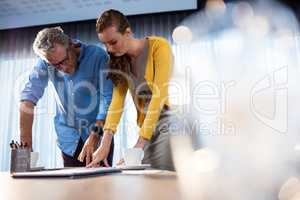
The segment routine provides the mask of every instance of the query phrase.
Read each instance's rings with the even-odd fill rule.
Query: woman
[[[134,37],[128,21],[122,13],[116,10],[107,10],[98,18],[96,26],[99,39],[105,45],[110,56],[109,70],[108,77],[114,84],[112,100],[106,120],[104,128],[104,134],[100,145],[93,155],[93,160],[89,167],[96,166],[101,161],[107,164],[105,160],[108,154],[111,141],[121,116],[127,91],[129,89],[133,98],[138,115],[137,122],[140,127],[139,137],[134,147],[144,149],[144,155],[143,163],[147,163],[152,165],[152,167],[163,169],[174,170],[169,143],[169,134],[170,116],[168,94],[168,84],[171,74],[173,61],[172,52],[170,46],[166,40],[160,37],[150,37],[139,39]]]

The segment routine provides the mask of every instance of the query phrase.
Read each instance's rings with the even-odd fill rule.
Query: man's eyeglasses
[[[65,65],[69,59],[69,50],[67,47],[66,51],[66,55],[65,58],[61,60],[61,61],[54,64],[55,63],[50,64],[56,68],[58,68],[62,65]]]

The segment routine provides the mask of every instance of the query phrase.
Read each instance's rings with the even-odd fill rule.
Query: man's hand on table
[[[86,165],[90,164],[91,160],[92,162],[92,157],[95,150],[99,141],[100,137],[99,135],[93,132],[92,131],[85,143],[79,156],[78,155],[78,160],[82,162],[83,162],[85,158],[86,164]]]
[[[95,152],[93,153],[92,158],[92,162],[87,165],[87,167],[99,167],[99,164],[102,160],[103,162],[105,167],[110,167],[107,161],[107,157],[109,153],[110,149],[110,147],[113,135],[110,131],[111,130],[107,130],[105,131],[104,132],[103,137],[101,141],[101,144]]]

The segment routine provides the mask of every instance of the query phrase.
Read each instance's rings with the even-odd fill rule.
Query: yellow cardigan
[[[152,136],[161,111],[164,105],[168,105],[169,107],[168,90],[169,80],[171,75],[173,63],[173,57],[171,48],[167,40],[163,38],[159,37],[152,36],[148,37],[149,45],[146,68],[144,77],[152,93],[152,96],[148,106],[147,114],[141,119],[137,120],[140,127],[139,135],[146,139],[151,139]],[[112,101],[109,107],[104,127],[104,130],[112,130],[113,133],[115,133],[123,111],[124,106],[124,102],[128,89],[128,85],[124,84],[119,84],[116,86],[114,86],[113,90]],[[141,116],[139,112],[138,116]],[[137,113],[139,110],[137,108]]]

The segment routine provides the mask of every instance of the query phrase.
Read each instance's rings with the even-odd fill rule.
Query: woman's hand
[[[124,158],[120,159],[116,165],[121,166],[119,165],[124,165],[125,163],[124,159],[122,159]]]
[[[108,155],[110,150],[110,147],[113,135],[112,134],[109,130],[105,131],[104,130],[104,134],[102,139],[101,144],[98,149],[94,152],[92,158],[92,162],[86,167],[99,167],[99,163],[102,161],[103,161],[105,166],[108,167],[109,167],[109,165],[106,158],[107,158]]]
[[[135,145],[134,148],[139,148],[144,149],[145,146],[148,142],[149,141],[145,139],[140,136],[139,136],[138,140]],[[124,165],[125,163],[124,159],[122,157],[122,160],[121,158],[117,164],[118,165]]]
[[[144,137],[139,136],[138,140],[135,145],[134,148],[140,148],[144,149],[145,146],[148,142],[149,141],[143,138]]]

